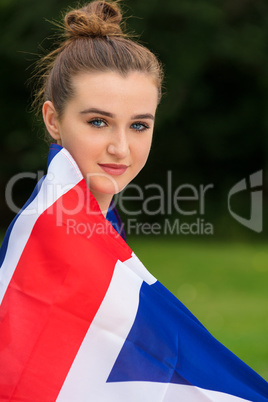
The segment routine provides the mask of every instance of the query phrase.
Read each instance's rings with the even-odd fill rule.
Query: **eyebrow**
[[[90,109],[86,109],[80,112],[82,114],[96,113],[107,117],[114,118],[115,118],[115,114],[105,111],[95,108],[88,108]],[[149,119],[154,120],[154,116],[153,115],[149,113],[144,113],[146,114],[140,114],[131,116],[131,120],[140,119]]]
[[[144,114],[141,114],[135,115],[131,117],[132,120],[139,119],[150,119],[154,120],[154,116],[152,114],[148,113]]]

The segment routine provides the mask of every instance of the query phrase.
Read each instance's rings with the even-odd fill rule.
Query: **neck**
[[[108,210],[109,207],[112,200],[112,195],[110,194],[102,194],[91,191],[92,194],[95,198],[99,206],[101,211],[105,218],[107,218],[106,217]]]

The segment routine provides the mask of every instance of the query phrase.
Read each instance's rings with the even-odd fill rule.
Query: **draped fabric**
[[[163,402],[170,401],[255,401],[263,402],[268,400],[268,384],[258,375],[210,335],[201,323],[166,289],[150,274],[122,238],[122,225],[113,205],[109,214],[112,224],[103,216],[96,201],[90,192],[77,165],[66,149],[54,144],[51,148],[47,175],[39,182],[30,199],[12,223],[6,234],[0,253],[0,400],[36,402],[65,401]]]

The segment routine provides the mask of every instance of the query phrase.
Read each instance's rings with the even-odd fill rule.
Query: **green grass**
[[[181,242],[175,238],[133,238],[129,240],[130,246],[152,274],[185,304],[215,337],[268,381],[268,256],[267,245],[255,244],[209,243]]]

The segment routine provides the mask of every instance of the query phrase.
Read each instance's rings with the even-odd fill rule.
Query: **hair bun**
[[[66,15],[64,20],[65,24],[66,33],[69,38],[88,37],[121,36],[123,35],[120,25],[122,18],[121,11],[115,2],[111,4],[104,1],[94,1],[80,9],[71,11]]]

